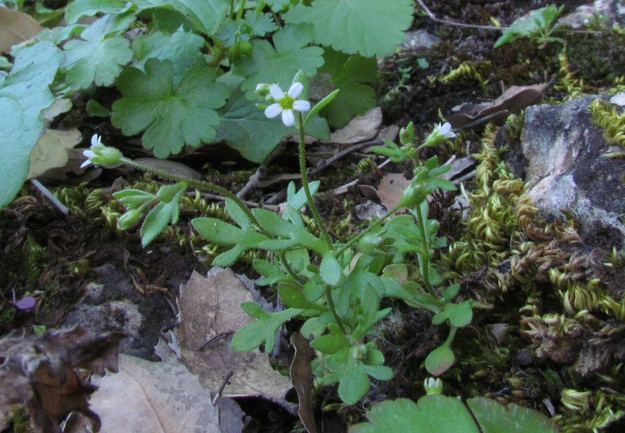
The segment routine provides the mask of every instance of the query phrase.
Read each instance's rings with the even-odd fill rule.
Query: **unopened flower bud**
[[[139,210],[135,209],[129,210],[123,215],[118,219],[118,225],[121,230],[127,230],[140,220],[142,214]]]
[[[424,387],[428,395],[437,395],[442,393],[443,385],[443,384],[440,378],[436,378],[430,377],[424,381]]]
[[[269,95],[271,84],[265,83],[260,83],[256,86],[255,93],[257,94],[264,97],[268,95]]]

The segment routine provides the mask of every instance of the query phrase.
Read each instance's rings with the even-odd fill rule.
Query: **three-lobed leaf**
[[[279,327],[292,318],[302,313],[304,310],[300,309],[290,308],[279,312],[271,313],[266,312],[257,304],[253,302],[246,302],[240,306],[250,315],[259,319],[244,326],[236,332],[231,342],[231,347],[237,351],[248,351],[253,350],[264,344],[265,353],[268,353],[272,351],[275,344],[276,333]]]
[[[255,90],[258,83],[277,83],[286,91],[290,85],[294,75],[301,69],[309,76],[314,76],[319,68],[323,63],[323,48],[307,46],[314,38],[313,26],[303,25],[286,25],[275,33],[272,38],[273,46],[268,40],[256,39],[252,42],[253,46],[252,57],[243,59],[233,67],[234,75],[244,76],[245,80],[241,87],[246,93],[246,97],[251,100],[256,99]]]
[[[321,45],[331,46],[336,50],[350,54],[359,53],[366,57],[383,56],[391,54],[395,49],[405,38],[404,32],[408,29],[412,22],[413,6],[411,0],[360,0],[356,2],[349,0],[315,0],[310,7],[300,4],[288,11],[284,16],[285,22],[296,24],[306,23],[314,25],[314,40]]]
[[[125,135],[134,135],[145,130],[142,139],[145,148],[154,150],[155,157],[165,158],[172,153],[179,153],[184,145],[196,146],[213,141],[216,135],[215,127],[220,121],[219,116],[215,110],[224,105],[228,94],[227,86],[215,82],[216,71],[206,67],[192,67],[183,76],[177,85],[174,81],[174,69],[171,60],[148,59],[145,64],[145,72],[133,66],[123,71],[118,80],[118,86],[124,97],[114,103],[112,121],[113,125],[121,129]]]

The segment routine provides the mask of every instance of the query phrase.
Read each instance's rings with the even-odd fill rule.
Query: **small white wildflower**
[[[265,109],[265,115],[269,118],[273,118],[281,114],[283,123],[287,126],[293,126],[295,120],[293,110],[305,112],[310,110],[310,102],[303,100],[297,100],[297,98],[302,92],[304,88],[302,83],[297,82],[293,83],[286,94],[282,91],[278,85],[272,84],[269,90],[270,95],[276,101]]]
[[[452,127],[450,123],[448,121],[444,124],[439,123],[430,134],[426,139],[424,146],[433,146],[440,143],[445,140],[451,138],[453,138],[457,135],[451,131]]]
[[[101,144],[101,137],[95,133],[91,139],[91,145],[90,149],[84,150],[83,154],[87,159],[82,163],[80,167],[83,168],[91,164],[97,164],[112,168],[120,164],[122,156],[121,152],[114,148],[105,146]]]

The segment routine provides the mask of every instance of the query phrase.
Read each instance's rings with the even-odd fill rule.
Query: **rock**
[[[431,34],[424,30],[420,30],[416,31],[410,31],[406,32],[406,36],[404,42],[400,45],[400,49],[405,50],[411,50],[428,49],[440,43],[440,38]]]
[[[592,123],[588,105],[600,96],[586,96],[558,105],[539,105],[526,108],[525,123],[521,137],[521,144],[506,155],[506,159],[515,174],[525,180],[528,185],[528,192],[543,215],[548,219],[574,217],[580,226],[578,232],[586,244],[608,250],[625,247],[625,184],[623,178],[625,171],[625,157],[604,157],[605,153],[623,151],[621,147],[605,141],[602,128]],[[625,95],[621,93],[612,97],[601,97],[613,104],[621,103]]]
[[[570,25],[574,28],[579,28],[587,24],[593,19],[593,15],[597,14],[605,21],[605,25],[610,26],[615,23],[621,24],[625,24],[625,4],[619,0],[595,0],[593,4],[580,6],[572,13],[561,18],[558,22],[560,24],[566,24]]]

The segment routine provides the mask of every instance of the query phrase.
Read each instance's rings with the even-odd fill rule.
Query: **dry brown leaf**
[[[406,179],[403,174],[392,173],[384,176],[380,183],[377,191],[381,204],[389,211],[395,207],[399,202],[401,195],[407,186],[411,184],[411,181]]]
[[[80,131],[75,128],[68,131],[48,129],[38,141],[30,155],[30,168],[27,179],[37,178],[53,168],[64,167],[68,161],[68,150],[80,143],[82,139]]]
[[[338,130],[331,134],[329,142],[339,144],[354,144],[364,142],[375,138],[379,131],[382,121],[382,112],[381,108],[377,107],[367,111],[364,115],[354,117],[345,127]]]
[[[450,122],[454,129],[458,129],[470,124],[474,126],[487,122],[503,122],[508,115],[519,111],[531,105],[539,103],[542,98],[542,92],[546,89],[549,84],[540,84],[542,85],[520,86],[512,86],[505,91],[502,95],[490,103],[472,104],[468,103],[460,106],[458,112],[447,118],[447,121]]]
[[[13,45],[20,43],[33,37],[39,33],[43,28],[30,16],[24,13],[0,6],[0,51],[4,53],[8,53]]]
[[[99,373],[106,369],[113,371],[118,370],[117,351],[119,340],[126,335],[118,332],[96,334],[79,327],[69,329],[49,331],[40,336],[18,337],[9,336],[0,340],[0,424],[0,430],[6,427],[4,418],[13,404],[25,404],[30,411],[32,423],[36,432],[49,433],[61,432],[59,426],[62,417],[73,411],[80,412],[91,420],[93,432],[99,431],[99,418],[89,407],[88,396],[97,389],[84,380],[76,369],[80,368]]]
[[[230,346],[232,335],[240,328],[254,319],[245,313],[240,307],[241,303],[252,300],[251,294],[230,269],[225,269],[215,274],[210,274],[206,278],[194,272],[187,284],[181,286],[179,299],[180,319],[177,336],[183,363],[194,373],[198,375],[203,386],[213,390],[218,388],[226,375],[231,369],[234,373],[229,383],[224,389],[223,396],[256,396],[260,395],[276,400],[283,399],[286,393],[291,387],[290,380],[271,368],[267,355],[257,350],[243,353],[234,351]]]
[[[197,377],[189,372],[180,362],[162,339],[157,347],[158,354],[163,358],[163,362],[152,362],[126,355],[120,355],[120,368],[117,374],[104,376],[93,381],[99,388],[92,398],[91,407],[99,414],[102,421],[102,433],[132,432],[137,433],[183,433],[187,432],[204,433],[218,433],[233,432],[232,428],[224,431],[220,426],[220,412],[226,407],[224,398],[214,407],[210,391],[201,386]],[[238,421],[238,432],[242,431],[244,414],[236,404],[237,411],[228,410],[229,421]],[[85,431],[79,429],[71,433],[78,433]]]
[[[298,396],[298,414],[302,422],[308,433],[317,433],[317,429],[311,397],[312,384],[313,380],[311,364],[310,363],[314,350],[310,347],[309,340],[298,333],[294,333],[290,339],[291,344],[295,351],[295,354],[290,369],[291,380]]]

